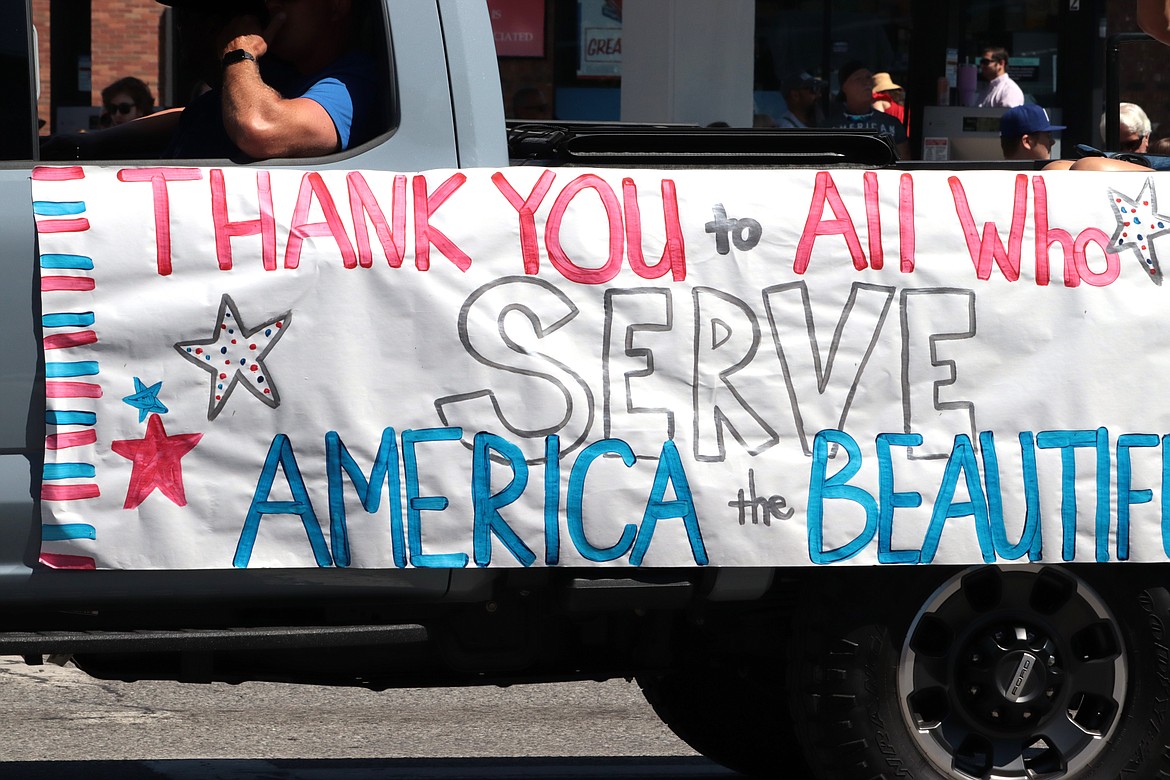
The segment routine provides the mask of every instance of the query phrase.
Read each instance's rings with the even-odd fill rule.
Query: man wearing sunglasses
[[[1008,66],[1008,52],[1000,47],[990,47],[985,49],[979,61],[981,77],[989,83],[987,91],[977,106],[982,107],[999,107],[1008,108],[1023,105],[1025,101],[1022,90],[1015,81],[1011,79],[1007,72]]]
[[[1134,103],[1122,102],[1119,106],[1119,148],[1113,151],[1130,152],[1144,154],[1148,151],[1149,138],[1152,131],[1152,125],[1147,115],[1141,107]],[[1107,137],[1107,129],[1108,113],[1101,117],[1099,128],[1102,140]]]

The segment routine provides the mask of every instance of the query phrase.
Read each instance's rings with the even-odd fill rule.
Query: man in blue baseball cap
[[[1025,104],[1008,109],[1001,117],[1000,128],[1001,147],[1006,160],[1047,160],[1051,158],[1051,149],[1055,142],[1053,133],[1066,129],[1065,126],[1051,124],[1044,108],[1035,104]]]

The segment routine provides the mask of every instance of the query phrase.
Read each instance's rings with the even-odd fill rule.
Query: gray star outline
[[[237,384],[241,384],[269,408],[277,408],[280,403],[279,393],[264,362],[265,358],[279,340],[291,322],[292,311],[288,310],[249,330],[244,324],[234,300],[229,294],[223,294],[212,336],[207,339],[178,342],[173,346],[181,356],[210,373],[208,420],[214,420],[225,406]],[[250,361],[258,366],[257,372],[244,373],[247,366],[237,365],[226,367],[215,359],[215,349],[224,338],[233,335],[230,330],[238,330],[239,336],[246,340],[259,333],[270,330],[272,335],[265,335],[267,342]],[[268,394],[249,378],[251,373],[255,373],[268,389]],[[221,381],[219,373],[231,374]]]
[[[1154,245],[1154,239],[1170,232],[1170,216],[1158,214],[1157,197],[1152,177],[1147,177],[1137,196],[1132,198],[1117,190],[1109,188],[1110,204],[1118,224],[1110,240],[1107,252],[1119,254],[1126,249],[1131,249],[1136,253],[1144,271],[1154,284],[1161,286],[1163,275]],[[1142,203],[1147,197],[1148,192],[1148,211],[1151,222],[1143,225],[1140,220],[1146,208]]]

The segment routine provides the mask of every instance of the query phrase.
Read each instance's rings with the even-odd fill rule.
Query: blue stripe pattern
[[[93,270],[94,266],[92,258],[85,256],[73,254],[41,254],[41,267],[47,269],[62,269]]]
[[[67,327],[87,327],[94,324],[95,318],[93,312],[68,312],[62,313],[46,314],[42,316],[42,324],[44,328]]]
[[[89,426],[96,424],[96,414],[92,412],[74,411],[47,410],[45,415],[46,423],[50,425],[84,425]]]
[[[45,363],[46,378],[57,378],[95,375],[99,373],[99,364],[95,361],[76,361],[72,362],[57,362]]]
[[[78,523],[74,524],[42,525],[42,541],[62,541],[74,539],[96,539],[96,531],[93,525]]]
[[[90,464],[64,462],[66,463],[45,463],[43,476],[44,480],[53,480],[83,478],[92,478],[96,476],[96,467]]]
[[[34,201],[33,206],[35,214],[39,216],[56,216],[77,215],[85,212],[86,208],[85,203],[81,201],[66,202],[42,201]]]

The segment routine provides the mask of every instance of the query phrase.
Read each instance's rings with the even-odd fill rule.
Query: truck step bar
[[[171,652],[214,650],[252,650],[421,644],[429,640],[427,629],[423,625],[405,624],[401,625],[361,625],[314,627],[278,627],[123,631],[61,631],[0,633],[0,655],[61,655],[65,654]]]

